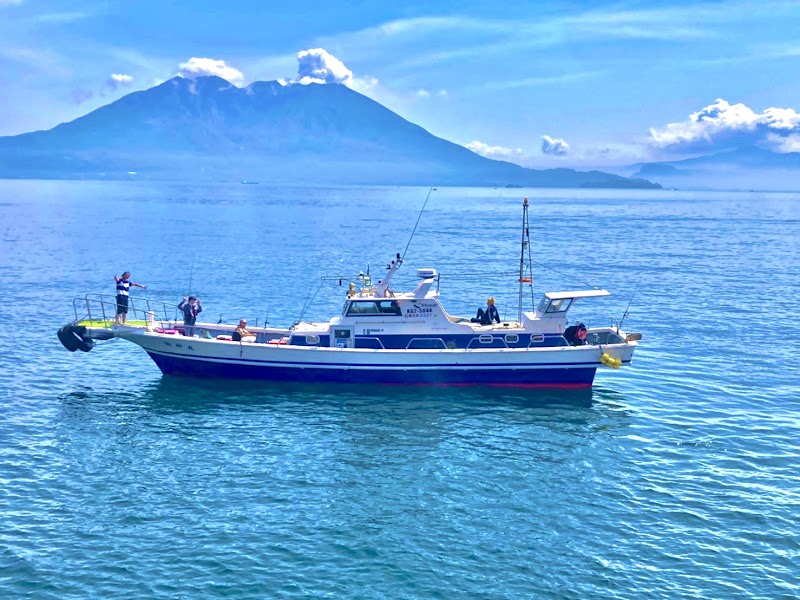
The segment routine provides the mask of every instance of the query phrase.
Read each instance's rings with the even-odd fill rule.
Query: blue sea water
[[[145,295],[176,302],[189,291],[202,298],[206,318],[290,325],[312,298],[305,318],[327,318],[340,310],[347,281],[370,263],[373,273],[404,248],[428,189],[411,188],[275,188],[264,185],[0,181],[0,598],[206,598],[324,597],[347,598],[793,598],[800,596],[800,345],[797,274],[800,270],[800,194],[730,192],[440,189],[432,193],[395,288],[413,285],[416,266],[441,269],[443,302],[452,314],[470,314],[492,294],[508,317],[515,315],[521,195],[530,195],[537,292],[597,286],[612,290],[613,297],[577,304],[574,316],[592,325],[619,319],[640,280],[624,329],[645,334],[631,368],[600,370],[593,390],[585,394],[499,390],[265,385],[163,378],[142,350],[117,340],[86,353],[68,354],[55,337],[55,329],[73,317],[71,298],[91,291],[113,294],[112,276],[126,269],[149,288]]]

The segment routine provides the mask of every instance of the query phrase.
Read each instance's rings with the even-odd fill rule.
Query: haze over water
[[[615,294],[610,298],[577,303],[570,316],[591,325],[619,319],[641,277],[624,329],[644,333],[631,368],[600,370],[591,394],[550,394],[507,390],[290,386],[164,378],[142,350],[117,340],[85,354],[63,350],[54,331],[73,317],[71,299],[87,292],[114,293],[112,275],[130,270],[149,296],[177,303],[189,291],[203,299],[204,319],[290,325],[313,296],[305,319],[327,319],[340,311],[347,283],[369,264],[373,275],[405,248],[427,188],[274,188],[266,185],[0,181],[0,597],[397,597],[564,598],[615,597],[792,598],[800,595],[800,483],[796,472],[800,453],[800,335],[797,328],[800,195],[722,192],[468,189],[440,188],[432,194],[394,288],[410,288],[416,267],[439,268],[443,303],[451,314],[470,316],[492,294],[508,319],[515,316],[521,196],[530,196],[536,293],[599,286]]]

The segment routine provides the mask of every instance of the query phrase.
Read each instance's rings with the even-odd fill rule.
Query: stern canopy
[[[584,298],[599,297],[609,296],[610,292],[606,290],[580,290],[581,291],[547,292],[540,302],[536,312],[538,317],[557,317],[564,316],[576,299]]]

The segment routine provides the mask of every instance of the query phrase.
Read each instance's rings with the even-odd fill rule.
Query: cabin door
[[[348,348],[354,348],[354,329],[351,327],[333,326],[332,345],[333,347]]]

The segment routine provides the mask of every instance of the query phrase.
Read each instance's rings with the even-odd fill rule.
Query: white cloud
[[[340,83],[349,84],[353,79],[353,74],[340,60],[321,48],[316,48],[298,52],[297,56],[298,62],[298,77],[296,82],[305,85],[312,83]]]
[[[768,134],[767,139],[771,148],[780,153],[785,153],[800,152],[800,133],[794,133],[787,136],[781,136],[773,134]]]
[[[465,145],[466,148],[480,155],[490,158],[506,158],[504,159],[519,157],[523,154],[521,149],[515,149],[499,146],[493,146],[476,140]]]
[[[390,21],[358,30],[322,38],[322,43],[346,47],[355,54],[371,56],[375,60],[391,61],[393,70],[415,71],[439,63],[467,61],[473,57],[504,56],[527,56],[536,48],[559,47],[572,48],[576,45],[613,40],[651,40],[707,39],[719,36],[717,29],[732,20],[756,16],[767,25],[779,14],[794,18],[791,2],[785,2],[779,7],[768,1],[756,7],[745,0],[735,2],[720,11],[715,1],[702,0],[686,6],[664,7],[657,3],[640,9],[612,4],[606,8],[578,7],[548,13],[539,11],[527,18],[516,15],[512,18],[474,18],[459,16],[433,17],[415,17]],[[449,40],[447,49],[436,50],[422,40]]]
[[[107,82],[110,87],[115,90],[121,88],[129,86],[133,81],[134,78],[130,75],[124,74],[111,74],[108,79]]]
[[[518,88],[561,85],[575,83],[579,83],[587,79],[600,77],[606,74],[606,71],[596,70],[591,71],[584,71],[564,73],[553,75],[540,76],[490,82],[484,82],[472,87],[473,90],[488,91],[500,91]]]
[[[346,84],[351,88],[363,94],[364,94],[375,88],[379,85],[379,81],[376,77],[366,76],[364,77],[354,77]]]
[[[231,83],[241,83],[244,78],[244,74],[232,66],[226,65],[224,61],[207,58],[200,58],[192,57],[187,62],[179,64],[179,70],[178,74],[184,78],[191,79],[201,76],[205,76],[212,75],[220,77]]]
[[[377,78],[367,75],[359,77],[355,77],[350,69],[345,66],[343,62],[322,48],[315,48],[301,51],[297,53],[298,67],[298,74],[296,80],[278,80],[282,84],[297,83],[303,85],[337,83],[343,84],[360,93],[365,94],[376,91],[380,83]]]
[[[430,98],[434,96],[442,98],[449,96],[447,90],[443,89],[436,91],[429,90],[421,88],[414,92],[414,96],[425,99]]]
[[[446,89],[441,89],[437,91],[429,90],[424,88],[420,88],[413,92],[412,91],[412,96],[416,98],[422,99],[426,99],[434,97],[443,98],[447,97],[448,93]]]
[[[541,137],[542,141],[541,151],[545,154],[559,156],[563,156],[567,154],[569,150],[569,145],[565,140],[558,138],[554,138],[548,135],[544,135]]]
[[[678,151],[693,152],[720,150],[749,145],[766,146],[779,151],[792,151],[785,148],[795,147],[794,137],[800,133],[800,115],[793,108],[769,108],[758,114],[742,103],[732,105],[723,99],[717,99],[714,103],[690,115],[686,121],[669,124],[661,128],[651,128],[649,132],[649,142],[659,148]]]

